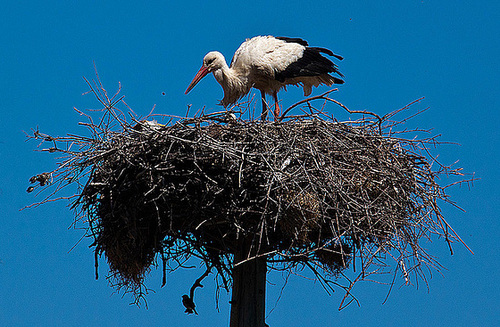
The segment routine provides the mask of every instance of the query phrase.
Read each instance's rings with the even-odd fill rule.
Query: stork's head
[[[217,70],[222,68],[225,63],[225,59],[221,53],[216,51],[208,52],[203,59],[203,63],[202,66],[199,70],[186,90],[185,93],[186,94],[204,77],[209,73]]]
[[[213,51],[206,54],[203,60],[203,66],[207,68],[209,72],[212,72],[221,68],[225,62],[225,59],[221,53],[217,51]]]

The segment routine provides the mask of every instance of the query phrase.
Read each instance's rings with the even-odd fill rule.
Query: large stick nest
[[[120,286],[141,285],[144,276],[159,253],[166,264],[179,263],[193,255],[202,259],[207,267],[216,269],[227,288],[231,278],[232,257],[242,240],[251,240],[253,245],[249,258],[266,254],[270,268],[283,269],[304,265],[312,269],[318,276],[337,275],[354,263],[357,255],[360,259],[363,276],[369,274],[369,266],[388,254],[396,260],[398,269],[408,283],[410,272],[419,275],[422,264],[437,266],[436,262],[419,245],[420,238],[435,234],[444,235],[449,243],[456,237],[441,215],[437,200],[450,201],[436,179],[443,172],[460,175],[459,170],[441,166],[436,170],[432,169],[433,158],[428,155],[426,144],[437,144],[434,138],[408,140],[393,132],[398,123],[391,119],[394,113],[381,118],[375,115],[366,115],[356,121],[340,122],[309,106],[310,113],[278,122],[265,122],[237,118],[233,114],[223,113],[171,120],[165,126],[148,120],[126,122],[125,116],[113,106],[117,103],[105,95],[106,112],[100,121],[85,123],[91,133],[90,137],[73,136],[54,138],[35,131],[34,137],[55,144],[48,152],[65,152],[65,159],[55,171],[45,175],[44,185],[50,176],[59,182],[57,189],[78,181],[82,183],[73,204],[88,223],[89,236],[93,237],[96,255],[104,253],[109,263],[111,272]],[[81,182],[83,176],[89,179]]]

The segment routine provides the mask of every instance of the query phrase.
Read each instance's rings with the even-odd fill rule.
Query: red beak
[[[192,81],[188,87],[185,92],[185,94],[189,93],[199,81],[209,73],[208,68],[204,66],[202,66],[195,76]]]

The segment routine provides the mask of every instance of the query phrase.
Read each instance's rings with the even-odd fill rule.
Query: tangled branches
[[[442,217],[437,201],[451,202],[437,179],[440,174],[461,175],[460,170],[440,165],[434,170],[427,145],[437,145],[436,138],[404,139],[404,133],[394,131],[403,121],[393,120],[394,115],[409,108],[404,108],[383,117],[363,111],[360,119],[343,123],[313,107],[310,100],[301,102],[305,107],[301,115],[283,117],[282,122],[265,122],[241,119],[232,112],[196,115],[190,118],[171,117],[165,125],[153,121],[130,119],[115,107],[120,99],[117,94],[110,98],[101,86],[90,84],[91,90],[106,108],[98,123],[87,115],[88,122],[80,123],[88,128],[90,136],[51,137],[37,131],[30,137],[52,144],[47,151],[63,154],[63,160],[56,170],[45,174],[39,187],[54,187],[53,192],[43,202],[50,201],[62,187],[78,184],[78,190],[71,198],[79,221],[85,221],[97,255],[105,254],[117,286],[138,291],[149,268],[160,254],[165,266],[181,266],[191,256],[200,258],[208,269],[214,269],[227,290],[231,285],[232,258],[241,240],[250,240],[251,246],[247,258],[266,257],[269,269],[286,270],[309,267],[328,289],[348,267],[361,264],[359,276],[345,286],[346,298],[355,282],[385,267],[387,258],[392,258],[407,284],[412,276],[425,279],[422,268],[428,266],[439,268],[439,264],[420,245],[420,240],[436,235],[444,236],[448,244],[460,239]],[[330,91],[312,100],[336,101],[329,98]],[[49,186],[47,176],[53,179]]]

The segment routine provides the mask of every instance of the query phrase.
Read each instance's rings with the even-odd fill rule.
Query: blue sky
[[[161,273],[153,269],[146,284],[155,291],[148,295],[148,309],[130,306],[131,296],[114,293],[105,279],[106,263],[101,259],[101,278],[95,282],[90,241],[86,239],[74,247],[84,232],[70,228],[73,217],[64,201],[34,209],[18,211],[35,200],[32,194],[25,193],[30,175],[55,168],[56,158],[33,151],[38,144],[26,141],[23,132],[39,126],[42,131],[54,135],[84,132],[77,124],[82,119],[72,108],[86,109],[99,107],[91,95],[81,96],[88,90],[82,76],[92,77],[94,60],[105,86],[111,93],[121,81],[127,102],[139,115],[146,115],[155,104],[157,113],[184,114],[187,105],[214,111],[223,91],[211,76],[207,76],[187,97],[183,92],[200,66],[202,57],[210,50],[220,50],[229,60],[244,38],[265,34],[302,37],[312,45],[327,47],[346,58],[339,65],[347,80],[334,97],[353,109],[365,109],[384,114],[423,96],[425,100],[417,108],[431,108],[413,120],[409,126],[434,129],[443,139],[461,144],[440,146],[435,152],[444,163],[456,162],[479,179],[472,188],[456,187],[448,191],[466,213],[444,204],[443,214],[476,254],[472,255],[458,244],[452,257],[441,239],[425,245],[444,265],[443,275],[433,272],[429,291],[424,287],[395,287],[386,303],[387,286],[365,282],[354,288],[362,306],[352,305],[338,313],[337,308],[342,297],[341,289],[329,297],[316,282],[297,277],[291,278],[278,303],[283,277],[277,273],[269,276],[267,312],[277,305],[267,320],[270,326],[449,326],[491,326],[500,321],[498,240],[500,203],[499,183],[500,133],[496,119],[499,109],[500,5],[498,1],[390,1],[255,1],[247,2],[193,1],[171,2],[107,1],[63,2],[15,1],[2,4],[0,16],[0,170],[2,181],[0,185],[0,326],[136,326],[145,324],[163,326],[228,326],[228,295],[221,293],[220,310],[216,311],[214,286],[207,277],[205,289],[196,291],[199,316],[185,316],[180,303],[181,296],[202,271],[193,270],[179,271],[168,276],[167,286],[160,289]],[[280,95],[285,107],[302,98],[300,89],[292,88]]]

